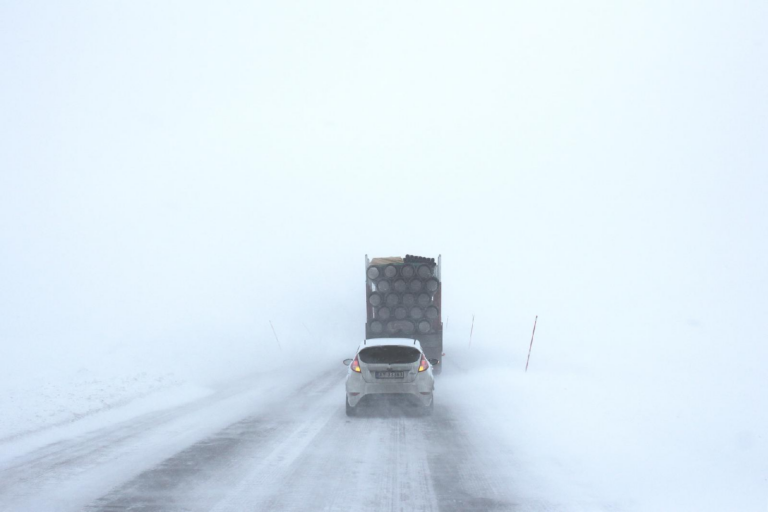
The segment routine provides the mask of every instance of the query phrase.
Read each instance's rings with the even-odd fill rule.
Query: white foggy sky
[[[271,336],[267,319],[296,326],[298,303],[308,324],[355,343],[363,333],[363,255],[444,254],[445,310],[459,330],[478,314],[478,334],[490,343],[502,333],[526,338],[534,314],[547,318],[551,347],[576,341],[633,357],[653,340],[688,340],[695,347],[701,329],[750,354],[764,338],[766,323],[766,167],[768,7],[756,2],[535,2],[295,2],[200,4],[185,2],[132,2],[2,3],[0,19],[0,344],[101,347],[104,339],[146,343],[205,332],[217,337]]]

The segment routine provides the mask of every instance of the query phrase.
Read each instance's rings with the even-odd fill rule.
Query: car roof
[[[365,340],[363,344],[360,345],[359,350],[367,347],[384,346],[415,346],[421,349],[421,346],[419,341],[412,338],[375,338]]]

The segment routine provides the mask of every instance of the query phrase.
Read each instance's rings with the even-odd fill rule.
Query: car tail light
[[[424,354],[422,354],[420,364],[418,371],[421,372],[426,371],[429,367],[429,363],[426,358]]]
[[[355,372],[361,373],[361,369],[359,365],[358,357],[356,355],[355,357],[350,365],[350,368]]]

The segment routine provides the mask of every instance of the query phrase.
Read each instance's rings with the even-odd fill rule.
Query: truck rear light
[[[350,367],[354,372],[361,373],[361,369],[359,365],[358,357],[356,355],[355,357],[350,365]]]
[[[421,372],[426,371],[429,367],[429,363],[424,355],[422,353],[420,364],[418,371]],[[354,365],[356,361],[355,359],[352,364]]]

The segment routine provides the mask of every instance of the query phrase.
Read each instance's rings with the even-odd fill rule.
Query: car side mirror
[[[345,359],[341,362],[346,366],[349,366],[353,360],[354,359],[348,358],[350,359]]]
[[[434,366],[439,364],[439,360],[435,358],[433,358],[428,360],[430,364]]]

